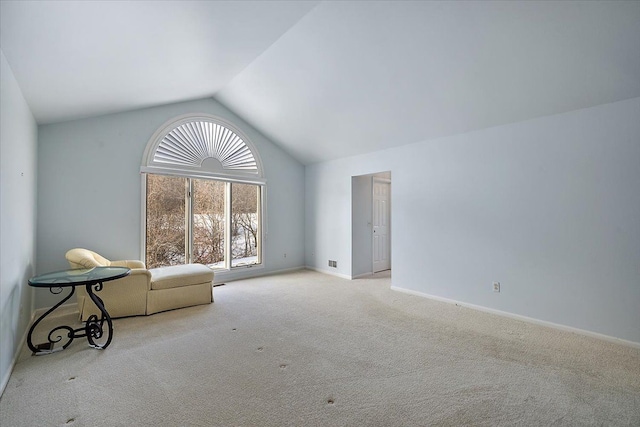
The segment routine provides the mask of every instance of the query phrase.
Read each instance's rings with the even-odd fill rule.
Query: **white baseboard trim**
[[[214,285],[222,284],[224,283],[251,277],[256,277],[264,274],[265,268],[263,264],[258,264],[260,265],[255,265],[238,268],[230,270],[214,271]]]
[[[263,269],[251,271],[249,269],[244,273],[240,273],[236,275],[232,276],[225,276],[219,277],[219,280],[216,280],[216,276],[214,276],[214,286],[217,286],[226,283],[232,282],[237,280],[241,280],[256,277],[261,277],[279,274],[282,274],[294,271],[298,271],[306,268],[303,266],[297,266],[297,267],[268,271],[266,271]]]
[[[622,345],[640,349],[640,342],[636,342],[623,339],[599,333],[559,324],[525,316],[486,307],[478,305],[462,302],[456,300],[445,298],[395,286],[391,286],[392,290],[408,294],[464,307],[480,311],[505,317],[568,332],[571,332],[590,337]]]
[[[284,268],[280,270],[267,271],[263,271],[259,274],[256,274],[248,276],[244,276],[229,278],[229,280],[221,280],[219,284],[214,280],[213,286],[221,285],[222,284],[232,282],[238,280],[251,279],[255,277],[259,277],[272,276],[278,274],[290,273],[293,271],[298,271],[303,270],[306,268],[301,266],[299,267]]]
[[[10,379],[10,377],[17,362],[21,352],[27,340],[29,330],[32,324],[36,318],[36,311],[34,311],[21,339],[19,344],[14,353],[12,360],[6,373],[2,379],[0,383],[0,397],[2,396]]]
[[[310,270],[325,274],[326,274],[338,277],[349,280],[353,280],[351,276],[340,273],[335,272],[328,270],[323,269],[310,266],[306,266],[303,268]]]
[[[374,273],[368,272],[369,273],[365,273],[357,275],[351,277],[351,279],[356,279],[365,277],[369,277],[373,276]]]
[[[71,314],[75,312],[79,312],[77,302],[72,302],[74,303],[65,304],[57,308],[54,312],[49,315],[54,317]],[[35,318],[39,317],[52,307],[46,307],[44,308],[40,308],[36,309],[32,318],[32,323]]]
[[[283,269],[272,271],[270,271],[264,274],[266,276],[281,274],[289,273],[291,272],[304,270],[306,268],[303,266],[297,266],[299,267],[295,267]]]
[[[32,313],[31,318],[20,342],[14,353],[13,358],[5,375],[0,383],[0,396],[2,396],[7,385],[16,363],[27,341],[29,330],[36,319],[38,318],[52,307],[36,308]],[[65,304],[57,308],[53,314],[52,312],[53,317],[61,315],[68,315],[78,311],[77,303],[73,303]]]

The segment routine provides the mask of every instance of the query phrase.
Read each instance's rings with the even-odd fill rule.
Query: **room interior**
[[[154,133],[169,121],[187,114],[207,114],[233,124],[252,142],[263,162],[266,191],[263,268],[228,271],[213,279],[218,283],[308,269],[355,284],[370,273],[364,240],[371,237],[369,207],[354,202],[377,173],[391,179],[391,290],[586,336],[636,350],[640,348],[640,126],[640,1],[567,2],[95,2],[2,2],[0,6],[1,247],[0,252],[0,388],[6,388],[35,312],[56,303],[56,296],[27,286],[29,277],[66,268],[65,251],[86,246],[114,259],[142,259],[141,172],[144,151]]]

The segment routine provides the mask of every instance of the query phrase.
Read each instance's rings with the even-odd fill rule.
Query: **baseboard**
[[[236,280],[239,280],[247,278],[260,276],[264,274],[265,270],[264,264],[259,264],[255,265],[251,265],[243,267],[230,270],[226,270],[214,272],[214,278],[213,282],[214,286],[217,285],[222,284]]]
[[[306,266],[303,268],[310,270],[325,274],[326,274],[338,277],[349,280],[353,279],[352,278],[351,276],[340,273],[335,272],[328,270],[318,268],[310,266]]]
[[[299,267],[295,267],[271,271],[265,273],[264,276],[268,276],[272,275],[289,273],[291,272],[303,270],[306,268],[303,266],[297,266]]]
[[[25,345],[28,335],[29,330],[32,324],[36,318],[36,311],[34,311],[31,316],[31,318],[24,332],[19,344],[14,353],[12,360],[6,373],[2,379],[0,383],[0,397],[2,396],[8,384],[11,375],[19,357],[22,350]]]
[[[77,301],[73,303],[65,304],[59,307],[52,313],[52,317],[71,314],[78,311]],[[32,320],[42,315],[52,307],[46,307],[44,308],[40,308],[35,310]]]
[[[370,272],[366,273],[360,274],[359,275],[351,276],[351,279],[357,279],[365,277],[369,277],[373,276],[374,273]]]
[[[390,286],[392,290],[404,293],[464,307],[509,318],[568,332],[570,332],[626,346],[640,349],[640,343],[586,330],[555,323],[512,313],[494,309],[478,305],[462,302],[456,300],[445,298],[394,286]]]
[[[22,338],[13,356],[13,358],[5,375],[0,383],[0,397],[3,394],[21,352],[24,347],[28,337],[28,332],[35,320],[52,307],[46,307],[34,310],[31,316],[31,318],[25,330]],[[65,304],[56,309],[52,316],[66,315],[78,312],[77,303]]]
[[[27,339],[28,333],[29,328],[27,328],[21,340],[19,345],[14,353],[12,360],[7,371],[0,384],[0,397],[2,396],[8,383],[13,370]],[[35,317],[32,317],[29,327],[31,323]]]
[[[306,267],[302,266],[295,267],[269,271],[265,271],[264,269],[249,271],[252,269],[247,269],[247,271],[231,276],[225,276],[219,277],[219,281],[214,277],[214,287],[226,283],[232,282],[238,280],[242,280],[257,277],[262,277],[272,275],[287,273],[289,272],[302,270]]]

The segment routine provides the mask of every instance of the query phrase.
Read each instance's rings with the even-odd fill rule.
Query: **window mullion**
[[[258,231],[256,240],[257,252],[257,259],[258,263],[262,263],[262,248],[263,250],[262,242],[263,238],[262,237],[262,193],[262,187],[257,185],[257,206],[256,213],[257,217]]]
[[[193,262],[193,205],[193,192],[192,179],[187,177],[185,188],[185,259],[188,264]]]
[[[231,204],[232,196],[232,185],[229,181],[225,185],[225,253],[225,266],[227,269],[231,269],[232,263],[232,230],[231,232],[232,225],[231,216],[232,208]]]

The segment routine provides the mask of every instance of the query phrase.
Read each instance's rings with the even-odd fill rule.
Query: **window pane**
[[[185,263],[185,178],[149,174],[147,178],[146,225],[146,264],[147,268]]]
[[[225,253],[224,249],[225,237],[225,212],[224,208],[225,200],[225,182],[199,179],[192,179],[193,225],[193,251],[192,262],[221,268],[225,267]]]
[[[232,267],[259,263],[258,255],[259,223],[259,186],[248,184],[241,184],[231,183],[232,193],[231,216],[232,225],[231,229],[232,251]]]

